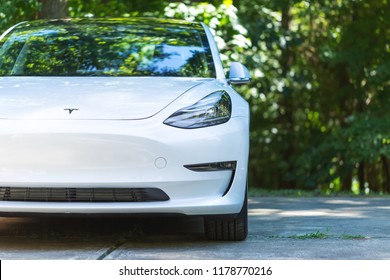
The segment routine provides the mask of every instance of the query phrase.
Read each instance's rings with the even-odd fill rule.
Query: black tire
[[[220,241],[242,241],[246,239],[248,232],[248,217],[247,196],[245,195],[244,203],[242,209],[238,214],[234,215],[227,215],[205,216],[204,219],[204,228],[206,236],[209,240]]]

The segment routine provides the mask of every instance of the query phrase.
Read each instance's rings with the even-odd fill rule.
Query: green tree
[[[69,0],[69,11],[71,17],[118,17],[141,16],[156,16],[161,15],[165,6],[165,1],[157,0],[150,0],[146,1],[142,0],[87,0]]]
[[[378,143],[386,143],[387,136],[386,126],[380,124],[388,118],[385,108],[388,102],[389,68],[389,21],[385,15],[390,11],[388,1],[264,1],[237,1],[239,16],[250,35],[253,46],[256,50],[251,69],[261,69],[255,71],[254,87],[249,90],[247,96],[252,105],[252,156],[251,173],[256,185],[276,188],[295,187],[323,187],[336,186],[350,191],[353,177],[357,177],[361,187],[367,184],[365,162],[370,163],[380,160],[387,166],[387,157],[383,150],[374,149],[367,139],[373,141],[381,135],[383,139]],[[367,132],[367,122],[376,133],[369,133],[366,138],[356,137],[347,137],[348,133]],[[378,175],[377,182],[383,181],[383,175]],[[360,146],[360,153],[350,153]],[[353,139],[355,146],[345,139]]]
[[[18,22],[35,19],[37,18],[37,13],[41,6],[38,0],[0,0],[0,33],[4,32],[7,29]]]

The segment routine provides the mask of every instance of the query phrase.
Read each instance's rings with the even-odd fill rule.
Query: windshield
[[[171,25],[167,26],[155,24],[133,24],[120,21],[55,21],[38,24],[27,23],[16,27],[13,31],[2,39],[0,43],[0,76],[159,76],[202,77],[209,78],[215,76],[215,70],[213,65],[211,52],[204,32],[199,28],[182,27]]]

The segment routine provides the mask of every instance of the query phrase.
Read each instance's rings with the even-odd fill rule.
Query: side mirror
[[[247,68],[242,64],[238,62],[233,62],[230,67],[229,77],[228,82],[231,84],[245,84],[250,82],[251,76]]]

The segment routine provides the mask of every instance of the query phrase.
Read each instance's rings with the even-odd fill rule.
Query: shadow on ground
[[[272,197],[258,197],[249,199],[249,236],[245,242],[210,242],[203,235],[203,219],[199,217],[140,217],[122,218],[115,217],[95,218],[85,217],[40,217],[18,218],[0,218],[0,259],[390,259],[390,199],[386,198],[315,197],[310,198]]]

